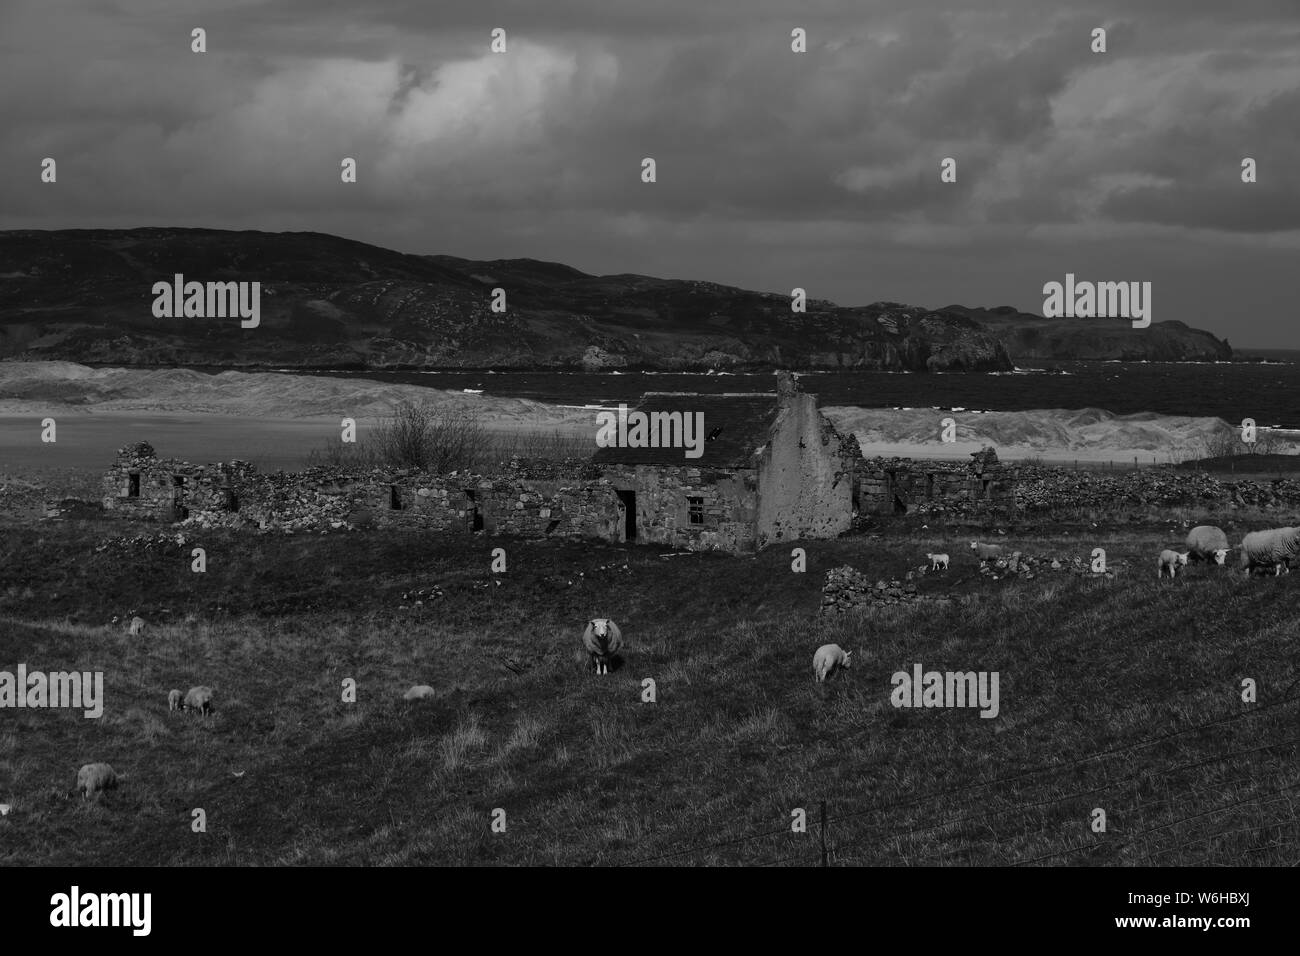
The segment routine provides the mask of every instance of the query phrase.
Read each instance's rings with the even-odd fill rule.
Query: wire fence
[[[908,844],[919,836],[932,838],[948,828],[974,826],[994,819],[1042,813],[1045,809],[1132,785],[1148,784],[1219,765],[1229,779],[1201,786],[1182,787],[1161,798],[1128,806],[1112,801],[1107,811],[1107,828],[1088,839],[1072,842],[1051,852],[1002,860],[1005,864],[1024,867],[1077,856],[1079,862],[1094,862],[1102,850],[1114,862],[1142,847],[1147,861],[1230,837],[1300,826],[1297,806],[1300,777],[1263,793],[1241,795],[1243,787],[1258,787],[1263,778],[1242,773],[1243,767],[1233,763],[1285,748],[1300,748],[1300,735],[1250,748],[1230,747],[1209,756],[1114,777],[1090,786],[1048,796],[1065,773],[1154,748],[1184,736],[1220,728],[1300,705],[1300,695],[1292,696],[1298,677],[1280,700],[1146,738],[1136,743],[1108,748],[960,786],[940,789],[911,797],[829,815],[824,799],[814,808],[805,807],[804,828],[796,830],[792,821],[780,827],[750,832],[734,832],[722,839],[696,844],[682,844],[663,853],[622,861],[619,866],[647,865],[684,860],[722,849],[754,847],[739,863],[756,866],[806,865],[825,866],[855,862],[858,848],[888,844],[902,863],[909,863]],[[1150,850],[1147,845],[1193,821],[1208,820],[1238,809],[1281,806],[1291,811],[1285,820],[1199,835],[1176,845]],[[1173,805],[1209,793],[1230,799],[1215,806],[1175,815],[1133,832],[1111,823],[1137,817],[1156,808],[1173,809]],[[1042,776],[1032,787],[1043,791],[1011,805],[951,817],[952,812],[971,809],[990,800],[989,790]],[[1077,814],[1015,833],[1020,838],[1037,836],[1055,827],[1087,832],[1087,821]],[[919,811],[941,800],[944,818],[901,828],[898,811]],[[1254,854],[1300,846],[1300,840],[1281,841],[1245,851]],[[923,856],[924,845],[914,855]]]

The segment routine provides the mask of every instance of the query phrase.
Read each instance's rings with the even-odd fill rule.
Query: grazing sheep
[[[1004,546],[996,544],[984,544],[974,541],[970,543],[971,550],[975,552],[978,559],[981,563],[998,557],[1002,556],[1005,550]]]
[[[1158,578],[1162,578],[1166,567],[1169,571],[1170,578],[1176,577],[1177,567],[1186,565],[1188,561],[1188,553],[1179,553],[1169,549],[1165,549],[1160,553],[1158,561]]]
[[[106,790],[116,789],[118,782],[117,774],[111,766],[105,763],[93,763],[82,766],[78,772],[75,790],[81,792],[83,799]]]
[[[181,691],[177,689],[171,689],[168,694],[169,710],[174,711],[181,709],[182,695]]]
[[[1216,565],[1224,565],[1230,547],[1225,533],[1217,526],[1202,526],[1193,527],[1188,534],[1185,542],[1191,562],[1196,562],[1213,560]]]
[[[425,685],[414,685],[404,693],[403,699],[407,701],[429,699],[435,697],[435,691],[431,686]]]
[[[851,651],[846,652],[836,644],[827,644],[818,648],[814,656],[813,667],[816,682],[820,683],[840,669],[849,670],[851,666]]]
[[[1247,533],[1240,546],[1241,554],[1241,567],[1248,576],[1256,567],[1272,567],[1276,576],[1285,571],[1289,572],[1289,561],[1300,553],[1300,528],[1294,526]]]
[[[611,619],[592,619],[588,623],[583,635],[583,644],[590,656],[596,674],[607,674],[609,658],[622,647],[621,631]]]
[[[131,619],[129,627],[129,634],[132,636],[140,635],[143,631],[146,623],[142,618],[136,616]]]
[[[186,694],[183,705],[185,710],[199,710],[205,718],[212,712],[212,701],[213,693],[210,687],[203,686],[192,687]]]
[[[926,553],[926,557],[931,563],[931,571],[936,571],[941,569],[946,570],[949,568],[949,555],[946,553]]]

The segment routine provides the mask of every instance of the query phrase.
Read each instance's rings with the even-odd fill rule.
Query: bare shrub
[[[437,473],[475,469],[484,463],[488,452],[487,430],[469,409],[440,407],[433,403],[404,400],[392,407],[392,413],[367,430],[356,443],[330,442],[308,454],[308,464],[360,469],[379,467],[406,468]]]

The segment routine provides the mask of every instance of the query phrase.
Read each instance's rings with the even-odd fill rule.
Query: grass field
[[[0,670],[103,670],[107,700],[100,720],[65,710],[0,710],[0,834],[0,864],[818,864],[818,806],[826,801],[832,864],[1293,864],[1300,859],[1298,575],[1254,578],[1203,568],[1157,584],[1153,556],[1171,537],[1159,528],[1003,539],[1034,555],[1083,556],[1099,545],[1120,568],[1113,580],[1051,573],[1030,581],[987,579],[962,545],[971,535],[898,527],[881,536],[808,543],[808,573],[791,573],[789,548],[738,558],[575,543],[439,538],[382,531],[310,536],[207,535],[180,545],[163,528],[107,521],[32,524],[0,530]],[[950,551],[953,570],[921,578],[921,593],[952,599],[877,609],[843,620],[818,620],[824,571],[847,562],[878,578],[900,578],[931,550]],[[989,720],[968,709],[895,709],[890,676],[918,663],[928,670],[998,671],[1001,713]],[[584,620],[612,615],[627,639],[624,665],[602,678],[584,672],[577,649]],[[91,802],[67,796],[80,765],[105,760],[126,776],[119,789]],[[820,687],[812,680],[812,652],[827,641],[855,650],[853,669]],[[167,712],[168,689],[213,685],[217,712],[210,719]],[[110,620],[134,611],[151,623],[136,639]],[[436,700],[406,704],[401,692],[417,682],[434,686]],[[807,809],[809,833],[791,833],[791,809]],[[492,548],[506,548],[507,573],[489,573]],[[193,546],[207,549],[207,573],[189,571]],[[1242,679],[1258,682],[1258,703],[1242,703]],[[357,680],[357,703],[341,702],[342,681]],[[1107,813],[1104,834],[1088,827],[1095,807]],[[642,703],[643,679],[654,679],[657,702]],[[192,832],[193,809],[206,811],[206,833]],[[506,832],[491,831],[493,809],[505,810]]]

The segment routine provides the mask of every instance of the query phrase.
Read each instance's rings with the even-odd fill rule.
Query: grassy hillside
[[[1028,581],[982,577],[961,540],[913,532],[808,544],[808,573],[791,573],[788,549],[741,558],[520,540],[450,540],[382,532],[303,537],[205,537],[197,542],[105,521],[6,529],[0,539],[0,670],[104,670],[107,704],[99,721],[66,711],[16,710],[0,713],[0,801],[14,806],[0,821],[0,864],[425,864],[816,863],[818,801],[827,801],[834,863],[1289,864],[1300,858],[1296,805],[1297,689],[1300,576],[1256,578],[1202,569],[1157,585],[1153,555],[1173,539],[1158,530],[1007,540],[1034,554],[1078,556],[1100,545],[1120,568],[1113,580],[1050,574]],[[846,562],[882,579],[898,578],[937,548],[952,553],[952,571],[921,578],[921,593],[952,599],[869,611],[849,621],[817,619],[823,572]],[[999,671],[1001,714],[992,720],[971,711],[894,709],[889,675],[919,662],[927,669]],[[613,615],[628,640],[625,664],[604,678],[585,673],[575,652],[584,620]],[[79,765],[107,760],[127,779],[96,803],[67,798]],[[217,711],[209,720],[167,712],[166,691],[200,683],[215,686]],[[855,651],[853,670],[821,687],[812,682],[812,651],[832,640]],[[138,639],[109,620],[134,611],[152,624]],[[416,682],[437,688],[437,700],[407,705],[400,694]],[[794,807],[808,808],[810,834],[788,832]],[[208,549],[207,574],[188,570],[194,545]],[[1259,704],[1241,703],[1241,678],[1259,682]],[[505,547],[509,571],[489,574],[489,553]],[[341,681],[356,678],[358,703],[340,703]],[[1087,829],[1095,807],[1108,813],[1107,833]],[[490,832],[492,809],[506,810],[507,832]],[[656,680],[658,702],[640,702],[645,677]],[[207,833],[191,832],[193,808],[206,810]]]

